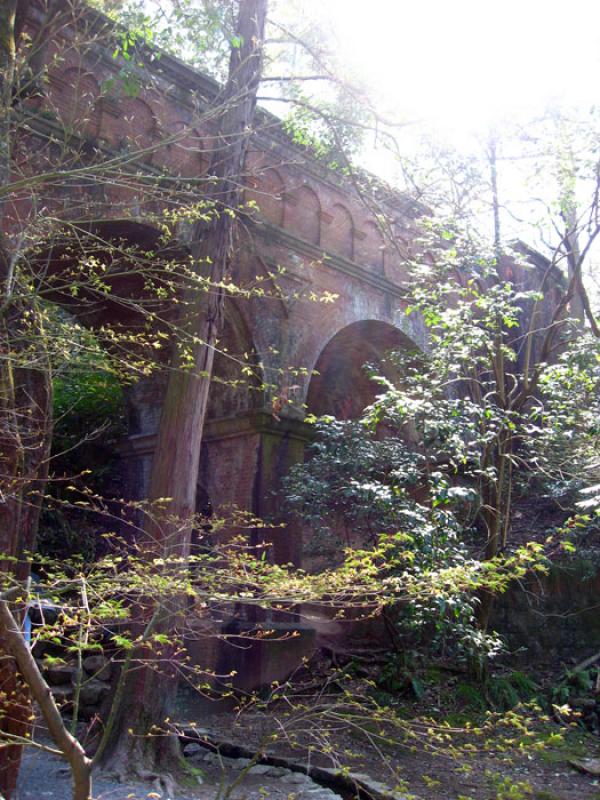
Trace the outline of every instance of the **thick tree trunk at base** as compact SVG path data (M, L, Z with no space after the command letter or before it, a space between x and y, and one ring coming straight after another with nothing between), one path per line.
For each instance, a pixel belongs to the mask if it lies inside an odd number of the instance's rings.
M240 44L232 49L227 83L216 101L222 109L209 173L213 176L206 199L214 205L216 215L211 223L196 223L193 235L192 252L198 272L209 272L211 290L187 297L187 329L193 339L192 368L183 368L178 357L174 358L162 411L150 482L150 501L170 498L161 511L157 505L155 516L145 528L148 556L188 558L201 446L215 351L224 313L224 292L222 288L232 254L235 222L233 217L240 203L242 173L248 140L252 130L261 65L267 0L240 0L236 38ZM127 690L127 709L115 729L115 738L101 761L139 772L137 765L140 758L146 770L170 768L178 757L168 737L162 741L150 735L154 727L163 727L176 691L176 677L159 675L149 668L134 671ZM167 620L164 632L170 635L176 630L177 622ZM186 611L184 600L169 619L173 620ZM133 744L127 730L133 728L135 739Z
M12 658L0 646L0 740L4 735L8 738L26 736L31 726L31 719L32 707L28 688L21 675L17 669ZM9 800L15 793L22 753L22 745L8 745L0 742L0 795Z
M11 559L0 563L2 573L25 585L30 573L29 553L35 549L41 504L41 493L47 480L52 423L52 396L49 372L17 369L13 379L15 388L12 396L13 408L3 406L0 422L4 435L0 436L0 468L12 464L12 480L5 483L3 488L10 493L0 510L0 552ZM2 657L9 649L0 631L0 735L25 737L31 726L31 705L28 688L11 658ZM23 745L15 745L0 751L3 757L0 772L0 792L10 799L15 788ZM22 608L16 619L21 625L24 612ZM20 423L10 434L11 421ZM10 366L5 365L4 370L9 370Z

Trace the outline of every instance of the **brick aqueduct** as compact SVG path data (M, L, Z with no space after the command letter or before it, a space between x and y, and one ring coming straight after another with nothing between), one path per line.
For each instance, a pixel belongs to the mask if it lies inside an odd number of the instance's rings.
M382 191L371 207L385 210L393 230L393 247L384 239L378 219L354 181L328 169L291 142L276 119L261 110L245 167L246 198L254 200L260 209L245 224L233 269L236 282L249 285L258 275L268 283L273 269L282 268L273 297L228 301L223 342L228 354L216 356L216 373L226 380L240 378L236 357L252 352L263 381L279 385L276 394L284 401L274 414L271 391L252 391L226 382L213 384L201 463L199 503L209 497L214 506L234 504L261 517L274 511L273 491L290 464L302 459L307 436L304 412L331 413L343 418L355 417L373 396L361 366L393 347L420 341L422 334L402 311L401 283L407 279L403 264L411 254L419 209L409 198ZM125 97L118 75L124 64L113 58L110 47L91 46L83 51L77 45L77 31L67 26L45 46L49 77L42 95L26 100L32 116L24 146L16 153L20 174L51 167L52 137L60 141L66 131L81 142L81 152L102 153L104 158L128 151L145 150L135 167L155 175L163 172L194 179L206 174L211 145L210 124L204 112L220 88L213 80L164 54L144 76L144 88L134 97ZM85 207L107 237L124 237L134 245L156 236L151 223L161 209L129 187L90 179L49 191L47 204L68 219ZM121 448L125 496L145 496L165 381L155 377L139 381L127 390L129 433ZM302 562L301 536L273 533L275 560ZM13 233L30 221L36 209L25 193L14 200ZM335 303L325 305L309 297L336 294ZM41 20L33 18L30 29L34 38ZM293 374L293 368L304 368L305 374ZM44 145L31 145L36 135Z

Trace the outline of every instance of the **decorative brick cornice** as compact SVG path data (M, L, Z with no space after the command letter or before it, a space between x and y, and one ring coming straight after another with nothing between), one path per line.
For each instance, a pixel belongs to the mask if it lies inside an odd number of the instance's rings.
M205 426L204 431L203 441L207 443L229 439L252 436L257 434L288 438L307 443L314 437L314 430L312 426L299 419L284 416L276 417L265 411L250 411L231 417L227 417L208 421ZM152 455L154 451L157 437L156 433L131 435L117 447L120 457L128 458Z
M259 236L276 242L296 253L307 256L313 260L321 262L330 268L348 275L389 295L404 297L406 290L373 271L362 267L358 264L339 255L328 252L321 247L306 241L292 234L287 230L266 222L259 223L255 222L252 227L254 232ZM272 259L266 258L270 266L274 265Z

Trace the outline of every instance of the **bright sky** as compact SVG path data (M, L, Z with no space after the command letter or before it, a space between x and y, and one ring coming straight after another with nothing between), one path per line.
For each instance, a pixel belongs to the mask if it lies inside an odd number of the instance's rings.
M321 21L333 31L338 43L339 62L365 81L367 90L376 97L376 106L393 113L399 120L421 123L403 130L399 146L409 148L413 133L417 137L427 130L463 150L479 149L493 127L501 133L504 122L526 122L552 106L581 106L586 109L600 103L600 0L407 0L303 0L317 25ZM394 182L395 163L381 148L373 149L367 145L363 160L368 168ZM530 191L510 176L510 169L505 164L500 189L502 198ZM525 238L537 245L533 231L526 229ZM530 210L517 208L526 217L533 216ZM505 232L513 220L504 218Z
M374 87L378 87L385 104L410 117L425 118L450 131L484 127L505 117L532 111L556 101L593 103L600 99L600 1L592 0L448 0L322 0L318 4L321 14L330 20L338 40L343 61L353 66Z

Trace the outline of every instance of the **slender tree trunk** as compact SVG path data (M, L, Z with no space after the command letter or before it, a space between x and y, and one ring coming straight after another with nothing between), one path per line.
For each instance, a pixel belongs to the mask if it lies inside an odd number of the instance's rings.
M570 315L583 329L586 317L583 300L584 295L581 272L581 254L579 244L577 213L574 200L567 197L564 202L566 207L563 212L563 219L565 223L565 234L564 239L567 251L568 280L574 283L574 291L569 305Z
M51 421L52 405L50 373L41 353L42 362L37 369L20 369L14 367L9 358L4 358L3 374L11 379L10 394L4 396L0 416L0 491L4 494L0 501L0 559L2 585L16 581L24 586L30 573L29 555L35 548L41 504L41 496L47 477L52 425ZM0 627L0 735L25 738L31 726L31 706L27 679L23 680L19 667L13 659L4 637L4 632ZM22 752L22 745L10 745L0 750L0 793L9 799L14 791ZM17 624L23 625L24 607L16 614Z
M490 560L498 556L508 522L505 517L504 501L506 488L506 478L505 435L501 434L496 442L490 449L487 459L487 467L493 469L494 478L486 477L482 493L483 506L482 517L487 536L484 554L485 560ZM502 244L497 162L498 141L496 132L492 131L488 143L488 159L492 199L495 264L497 279L500 280L500 267L502 255ZM495 336L491 370L494 377L496 401L501 409L505 410L507 406L506 374L502 332L502 321L499 314L497 317L498 331ZM487 631L494 601L494 593L484 588L479 594L479 604L477 608L477 621L483 632ZM475 670L479 671L479 664Z
M12 557L16 555L20 525L21 505L18 498L18 483L22 465L22 449L19 441L14 370L10 355L8 321L4 317L0 322L0 567L2 584L7 572L12 572ZM6 185L10 180L12 96L14 79L16 48L15 36L16 0L9 0L0 7L0 185ZM0 738L26 735L31 708L27 686L23 681L7 648L7 643L0 629ZM22 751L22 746L0 746L0 796L11 797L15 791ZM0 302L2 306L11 290L12 278L12 263L5 232L5 203L0 200Z
M235 216L241 197L241 176L255 112L257 87L260 79L267 0L240 0L236 37L239 46L232 47L227 84L215 101L222 109L210 170L211 181L206 200L214 204L216 213L211 223L196 223L192 239L192 252L198 272L208 277L212 289L198 294L197 290L186 298L187 329L193 338L192 367L185 367L175 354L165 396L153 462L149 495L151 501L170 498L146 525L147 552L165 557L173 555L187 558L195 506L200 453L216 344L222 327L225 295L219 286L226 277L234 250ZM154 728L163 728L176 694L176 678L149 669L135 671L113 738L102 761L123 770L142 771L156 765L168 770L173 764L173 751L169 737L147 735ZM175 638L185 610L185 600L175 599L165 604L158 630Z
M495 131L491 132L488 142L488 159L490 170L490 179L492 198L493 224L494 234L494 250L498 263L501 256L502 245L500 215L500 207L498 187L497 152L497 135Z
M14 555L16 533L19 529L18 477L21 471L22 450L19 439L19 428L16 402L16 390L10 331L12 320L4 314L0 319L0 474L2 481L0 488L0 557ZM16 52L15 33L16 0L10 0L0 8L0 186L6 186L11 178L12 126L12 97L14 82ZM13 275L14 265L6 235L5 200L0 200L0 304L3 308L10 300L13 290ZM1 571L6 571L8 562L0 560Z
M25 583L30 571L28 555L35 547L41 502L41 495L47 476L50 439L52 399L49 368L43 346L34 355L29 334L33 332L35 340L43 342L43 333L35 305L28 308L26 317L22 300L15 289L17 277L17 255L11 247L6 216L6 200L0 200L0 369L0 591L14 581ZM8 0L0 5L0 186L7 186L11 180L11 161L15 131L14 106L17 83L16 58L18 33L28 9L28 0ZM0 736L25 738L31 726L31 703L28 682L14 656L14 649L8 641L6 628L0 627ZM22 751L22 745L7 745L0 752L0 794L8 798L14 793ZM23 606L16 614L15 626L23 624ZM10 634L11 641L16 636L14 629Z
M49 731L53 739L70 765L73 779L73 800L91 800L91 763L81 745L68 731L57 707L50 689L41 674L33 656L19 629L19 624L12 613L6 600L0 596L0 633L8 651L16 663L43 715Z

